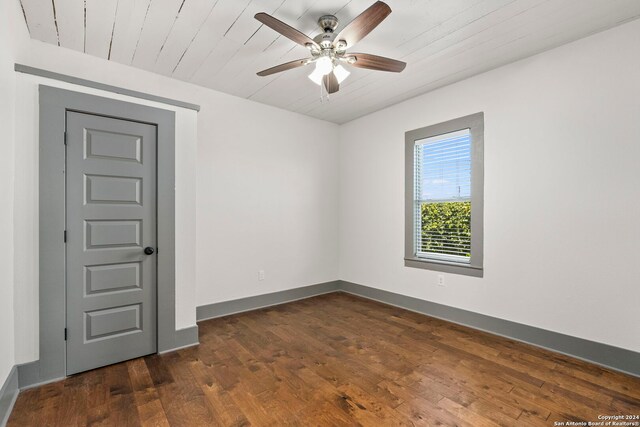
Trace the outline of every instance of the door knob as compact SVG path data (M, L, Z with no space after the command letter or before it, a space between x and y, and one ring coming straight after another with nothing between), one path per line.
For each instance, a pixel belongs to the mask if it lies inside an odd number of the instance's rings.
M154 248L152 247L147 247L144 249L144 253L147 255L152 255L154 252Z

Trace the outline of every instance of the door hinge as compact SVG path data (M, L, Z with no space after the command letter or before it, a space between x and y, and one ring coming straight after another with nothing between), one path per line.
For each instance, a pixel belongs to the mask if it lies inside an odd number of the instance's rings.
M65 243L67 242L67 232L68 231L64 230L64 234L63 238Z
M67 328L64 328L64 340L67 341Z
M67 145L67 133L68 132L64 131L64 142L63 140L64 145Z

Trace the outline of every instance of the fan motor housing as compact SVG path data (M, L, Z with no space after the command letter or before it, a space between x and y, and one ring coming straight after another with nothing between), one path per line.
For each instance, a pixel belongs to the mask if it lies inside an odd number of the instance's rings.
M318 34L317 36L312 39L323 49L331 49L333 46L333 42L335 38L336 35L334 33L326 32L324 33Z

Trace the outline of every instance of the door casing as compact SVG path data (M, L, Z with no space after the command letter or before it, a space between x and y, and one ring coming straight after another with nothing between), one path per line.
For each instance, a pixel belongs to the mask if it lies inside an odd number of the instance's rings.
M76 111L90 114L151 124L157 126L157 248L157 339L158 353L182 346L175 325L175 113L171 111L47 86L39 85L39 265L39 361L29 372L29 382L38 383L64 377L66 372L65 328L66 324L65 245L64 239L65 219L65 123L67 111Z

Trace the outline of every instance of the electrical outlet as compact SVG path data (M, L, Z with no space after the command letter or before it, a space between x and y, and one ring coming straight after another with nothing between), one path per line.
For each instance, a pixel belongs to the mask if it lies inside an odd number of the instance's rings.
M438 276L438 286L444 287L445 285L444 275L440 274Z
M263 270L259 270L258 275L258 280L261 281L265 280L265 271Z

